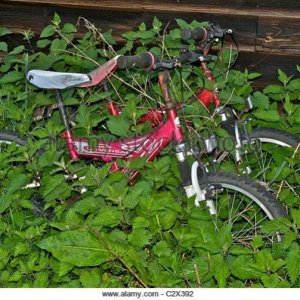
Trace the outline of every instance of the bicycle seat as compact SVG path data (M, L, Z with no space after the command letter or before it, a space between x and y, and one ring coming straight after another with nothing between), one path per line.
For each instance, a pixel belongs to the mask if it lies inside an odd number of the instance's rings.
M64 89L86 83L90 82L91 78L87 74L73 73L59 72L39 70L30 70L27 74L27 80L31 83L40 88L51 89Z
M117 61L118 55L116 57L108 61L99 67L88 74L74 73L61 72L38 70L31 70L28 72L26 77L29 82L36 86L40 88L49 89L64 89L72 87L85 87L94 86L100 83L108 77L117 67Z

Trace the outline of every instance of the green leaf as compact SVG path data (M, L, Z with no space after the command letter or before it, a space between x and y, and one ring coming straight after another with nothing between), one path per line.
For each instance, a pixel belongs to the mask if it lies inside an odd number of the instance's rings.
M10 193L9 195L8 193L0 197L0 214L2 214L10 205L12 201L12 197Z
M289 82L292 77L288 77L282 70L278 69L278 73L279 77L278 75L278 80L284 84L285 85Z
M141 181L137 183L132 187L130 188L129 192L122 201L122 205L123 204L125 208L133 209L137 206L140 201L142 195L146 195L150 193L151 189L151 188L148 182L144 181Z
M50 50L51 49L53 51L57 51L64 50L66 49L67 45L66 41L62 39L57 38L55 39L51 42Z
M231 232L232 228L232 224L228 224L223 226L222 227L217 234L217 240L220 246L223 250L223 251L227 251L230 247L232 243L233 239L232 233Z
M87 197L75 203L73 207L75 211L79 213L79 214L86 215L89 213L94 212L99 208L100 208L101 202L99 198L91 197Z
M91 224L97 226L105 226L114 227L118 225L122 220L122 213L115 207L105 207L107 208L103 208L95 218L95 219L91 221Z
M269 100L268 96L264 95L262 92L258 91L256 91L253 95L252 102L254 107L256 107L264 109L268 109L269 107Z
M38 40L37 43L37 47L41 49L43 49L49 45L50 43L51 45L51 40L47 39L41 39L43 40Z
M9 51L8 50L8 46L6 42L0 42L0 51L5 52Z
M134 230L137 229L145 228L149 227L150 224L148 220L141 216L136 217L133 221L133 222L132 226Z
M294 223L296 224L297 228L300 228L300 209L291 209L290 211L290 215Z
M45 27L42 31L40 35L40 38L47 38L53 36L55 32L56 28L56 26L54 25L49 25Z
M177 28L175 29L174 29L170 31L170 35L172 40L180 39L181 37L181 31Z
M294 107L293 103L290 101L290 97L289 94L286 94L285 98L284 107L285 110L288 115L291 115L292 111L293 111Z
M77 32L77 31L76 27L72 24L71 23L67 23L63 26L62 31L62 32L66 34L73 33Z
M57 26L61 23L61 19L59 15L56 13L55 12L53 19L53 21L52 21L55 26Z
M255 72L253 73L248 74L248 77L246 77L250 80L253 80L263 75L260 73Z
M287 255L286 260L286 266L290 281L293 285L296 282L300 275L300 250L299 246L295 243L291 246L290 250Z
M253 279L258 279L262 273L254 268L254 264L253 263L249 257L244 255L236 258L231 264L231 271L233 275L242 280Z
M272 271L275 272L285 264L285 263L283 260L279 259L276 260L272 255L272 254L269 249L264 249L255 253L256 259L255 267L259 270L263 272L268 272Z
M142 22L139 27L140 32L141 31L145 31L147 28L145 23L143 22Z
M16 55L21 53L25 50L25 46L21 45L16 47L8 54L11 55Z
M95 288L99 286L100 282L100 273L98 270L94 269L90 270L85 270L81 271L80 276L80 281L84 288Z
M48 176L42 179L43 187L42 194L46 201L50 201L56 199L65 199L70 196L70 189L69 185L65 182L65 179L63 175L57 175L53 176Z
M252 255L253 253L253 251L243 246L239 245L234 245L230 247L230 253L234 255Z
M27 182L28 184L28 180L26 176L27 175L22 174L18 174L19 171L15 171L17 172L14 172L12 178L11 178L7 187L8 194L9 193L13 193L17 191L23 187Z
M73 266L75 265L64 262L61 262L61 260L58 265L58 269L56 270L55 268L55 272L56 271L59 278L63 277L64 276L71 270L75 267Z
M8 29L4 27L0 27L0 36L4 36L5 35L13 33Z
M280 120L280 116L278 112L274 110L264 111L260 110L255 112L254 111L254 115L259 119L266 121L275 122Z
M127 136L129 130L130 124L128 120L121 116L116 116L118 117L111 116L107 123L108 128L111 133L117 136L123 137Z
M158 32L160 31L162 26L162 22L155 16L152 23L153 29L156 31L154 32Z
M284 92L284 88L282 86L278 85L270 85L266 87L263 91L264 94L279 94Z
M217 281L219 289L220 288L225 288L227 285L227 280L229 277L230 273L228 265L226 263L221 255L214 255L216 256L211 256L211 260L213 269L213 275Z
M43 271L35 274L35 280L33 284L33 288L47 288L49 285L49 275L48 271Z
M52 253L53 256L60 261L75 265L79 267L90 266L95 266L100 265L111 260L113 257L99 240L94 236L88 232L84 231L74 230L70 231L62 232L56 235L51 236L43 240L38 243L38 247Z
M106 42L107 43L111 45L115 45L116 44L116 40L114 38L112 34L113 30L111 29L103 33L103 36Z
M293 80L292 80L288 83L287 88L288 90L292 92L299 91L300 89L300 79L295 79Z
M134 229L132 233L128 235L128 239L131 244L136 247L142 247L149 243L150 239L151 239L152 235L148 230L141 228L137 229Z
M271 274L269 275L263 275L261 278L261 279L263 283L266 288L274 288L278 287L279 283L280 283L280 279L278 275L276 274Z
M172 253L172 252L166 241L160 241L154 245L153 250L154 254L158 256L159 257L167 257L171 255Z
M46 128L37 128L35 129L30 133L34 136L41 138L46 138L49 134Z
M0 82L1 84L12 83L16 82L24 78L25 77L25 73L17 71L12 71L7 73L1 77Z
M187 22L182 19L175 19L175 20L177 24L180 28L181 29L186 29L190 28L190 26Z
M277 219L272 220L265 222L262 226L262 233L269 234L273 234L277 232L275 231L279 231L281 233L285 233L290 231L290 227L292 226L289 221L283 218L279 218Z

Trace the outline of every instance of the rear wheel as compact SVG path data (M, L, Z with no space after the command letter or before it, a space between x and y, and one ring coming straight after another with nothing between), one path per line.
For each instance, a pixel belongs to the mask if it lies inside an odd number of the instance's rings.
M17 145L22 146L26 146L27 143L25 139L20 138L17 132L13 131L0 131L0 150L7 147L9 145L14 143Z
M209 198L213 203L215 210L215 214L211 215L213 221L217 231L221 230L225 225L230 228L232 236L232 242L250 248L251 242L255 237L260 236L264 242L265 247L270 246L273 242L281 239L280 234L277 232L271 235L263 233L262 227L267 221L282 217L287 217L287 213L281 204L277 201L275 197L259 184L245 177L234 174L221 173L215 174L208 173L206 179L199 175L198 178L199 185L201 189L207 189L211 192Z
M10 163L11 168L25 168L26 162L22 157L24 148L27 146L27 140L24 138L20 138L17 132L13 131L9 131L3 130L5 131L0 131L0 158L5 160ZM39 180L40 176L37 173L32 182L22 188L32 190L31 204L32 203L34 207L33 212L35 215L40 216L45 215L43 208L44 203L42 197L38 195L37 189L40 185Z

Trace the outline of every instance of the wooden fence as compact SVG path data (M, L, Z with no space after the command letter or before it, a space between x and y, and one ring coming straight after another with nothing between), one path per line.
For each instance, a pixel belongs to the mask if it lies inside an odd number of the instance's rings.
M10 37L9 43L13 45L21 42L21 32L29 29L38 35L43 27L49 24L55 12L59 14L63 22L76 23L79 17L84 17L103 30L113 29L114 36L119 37L122 32L134 29L143 21L147 24L151 24L154 16L158 17L165 24L170 23L170 27L175 25L174 19L180 18L189 22L193 20L204 21L215 21L223 27L235 28L240 46L241 53L236 67L242 69L248 68L249 71L262 72L263 76L255 82L257 86L263 86L276 80L278 67L290 75L297 73L295 65L300 64L300 1L294 0L216 0L212 1L194 0L83 0L0 0L0 25L10 28L15 34Z

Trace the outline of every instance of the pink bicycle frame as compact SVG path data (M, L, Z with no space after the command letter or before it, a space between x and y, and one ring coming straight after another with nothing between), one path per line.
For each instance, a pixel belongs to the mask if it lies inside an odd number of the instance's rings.
M183 143L184 139L183 133L180 124L178 116L177 118L176 106L174 106L168 92L167 83L169 78L169 74L167 71L158 73L159 81L166 104L167 121L159 125L154 131L134 138L121 140L113 142L96 141L96 147L91 147L87 139L78 139L74 138L66 122L65 113L63 110L63 105L59 106L63 121L66 128L64 135L67 144L71 159L86 158L84 159L98 160L106 162L113 162L113 170L119 169L115 161L119 158L126 160L133 159L139 157L147 156L147 161L152 161L172 140L177 144ZM131 173L130 181L134 180L139 173L136 171ZM62 102L58 93L57 95L57 100Z

